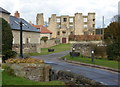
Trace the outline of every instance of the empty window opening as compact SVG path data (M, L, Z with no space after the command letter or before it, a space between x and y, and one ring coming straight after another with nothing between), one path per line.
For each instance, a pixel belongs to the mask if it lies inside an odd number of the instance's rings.
M63 18L63 22L67 22L67 18Z
M84 18L84 22L87 22L88 21L87 18Z
M73 18L70 18L70 22L73 22Z
M60 18L57 18L57 22L60 22Z
M60 32L58 30L57 35L60 35Z
M63 34L67 33L65 32L67 31L62 31Z
M87 25L84 25L84 28L87 28Z

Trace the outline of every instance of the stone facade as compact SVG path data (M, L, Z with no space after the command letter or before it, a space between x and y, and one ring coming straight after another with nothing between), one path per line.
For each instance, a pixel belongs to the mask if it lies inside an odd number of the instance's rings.
M36 20L36 24L39 25L44 25L44 22L43 13L39 13L38 15L37 13Z
M75 15L73 16L66 15L60 16L56 16L56 14L52 14L51 18L49 18L48 28L52 33L52 38L59 38L61 43L68 43L69 39L68 41L69 35L73 34L74 35L95 35L95 13L89 13L87 14L89 15L85 16L81 13L75 13ZM36 22L38 25L42 25L44 21L43 17L43 13L39 14L37 14Z
M68 43L68 36L72 34L75 35L94 35L95 33L95 13L88 13L88 16L81 15L83 14L81 13L76 13L75 16L67 16L69 15L61 16L56 16L56 14L52 14L51 18L49 18L49 24L48 29L53 32L52 37L53 38L59 38L62 44L63 43Z
M23 44L30 44L28 43L33 44L40 44L40 33L39 32L35 32L23 31ZM19 44L20 42L20 31L18 30L12 30L13 36L14 37L13 40L13 44Z
M40 46L42 48L47 48L53 46L55 46L57 44L55 40L48 40L45 42L42 40L41 39Z
M36 52L40 53L40 41L41 37L40 39L40 33L36 32L23 31L23 52L26 53ZM19 53L20 51L20 45L19 47L20 41L20 31L16 30L12 30L13 36L14 37L13 40L13 50Z

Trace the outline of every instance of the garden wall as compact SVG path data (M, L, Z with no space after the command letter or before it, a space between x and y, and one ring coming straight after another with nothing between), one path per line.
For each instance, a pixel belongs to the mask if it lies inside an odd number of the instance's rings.
M37 81L49 81L49 71L50 73L51 66L50 66L46 64L34 64L24 63L16 64L18 63L10 64L7 63L2 65L5 66L10 67L13 71L13 72L16 76L23 77L30 80Z

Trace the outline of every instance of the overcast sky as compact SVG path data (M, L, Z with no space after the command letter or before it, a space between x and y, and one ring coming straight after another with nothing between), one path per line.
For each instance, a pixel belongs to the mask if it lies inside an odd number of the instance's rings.
M95 12L96 14L96 27L101 27L102 25L102 16L106 17L105 18L105 24L106 26L110 23L111 19L113 16L118 14L118 4L119 0L0 0L0 6L5 9L9 11L12 14L10 15L14 15L15 10L20 12L21 17L28 21L28 22L31 21L35 24L36 24L36 17L37 13L44 13L45 22L46 21L48 21L48 17L50 17L52 13L53 14L57 14L58 16L63 15L68 15L72 16L76 13L78 12L79 13L83 13L83 15L87 15L88 12Z

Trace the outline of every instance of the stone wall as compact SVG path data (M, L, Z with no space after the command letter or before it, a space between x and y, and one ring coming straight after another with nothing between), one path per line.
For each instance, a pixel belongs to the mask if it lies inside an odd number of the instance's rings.
M54 40L48 40L45 42L42 40L41 39L40 46L42 48L46 48L57 45L58 44L60 43L56 41L58 40L52 39Z
M23 63L17 64L13 63L15 64L11 64L5 63L7 64L3 64L3 66L7 66L11 68L13 70L13 74L17 75L15 76L23 77L30 80L37 81L49 81L49 73L51 68L52 67L46 64L33 64Z
M29 44L31 43L27 44L23 44L23 52L26 53L36 53L34 52L40 53L41 52L41 48L47 48L53 46L54 46L60 43L59 39L55 39L51 40L47 40L45 43L42 39L40 42L40 44ZM20 50L20 45L18 44L13 44L12 50L18 52L19 54Z
M40 49L40 44L23 44L23 53L36 53L34 52L40 53L41 47ZM20 53L20 45L18 44L13 44L12 50L17 52Z
M59 70L61 71L53 71L51 75L49 76L51 76L51 80L59 80L63 81L68 85L70 85L70 87L76 87L77 84L77 87L87 87L85 86L90 87L101 87L102 84L93 80L88 78L81 75L76 74L71 72L65 71Z
M91 51L94 50L94 56L97 58L107 58L106 45L105 45L101 43L102 44L98 43L100 44L86 43L76 43L78 44L73 44L72 48L73 46L75 49L75 51L80 52L81 55L87 57L91 57Z

